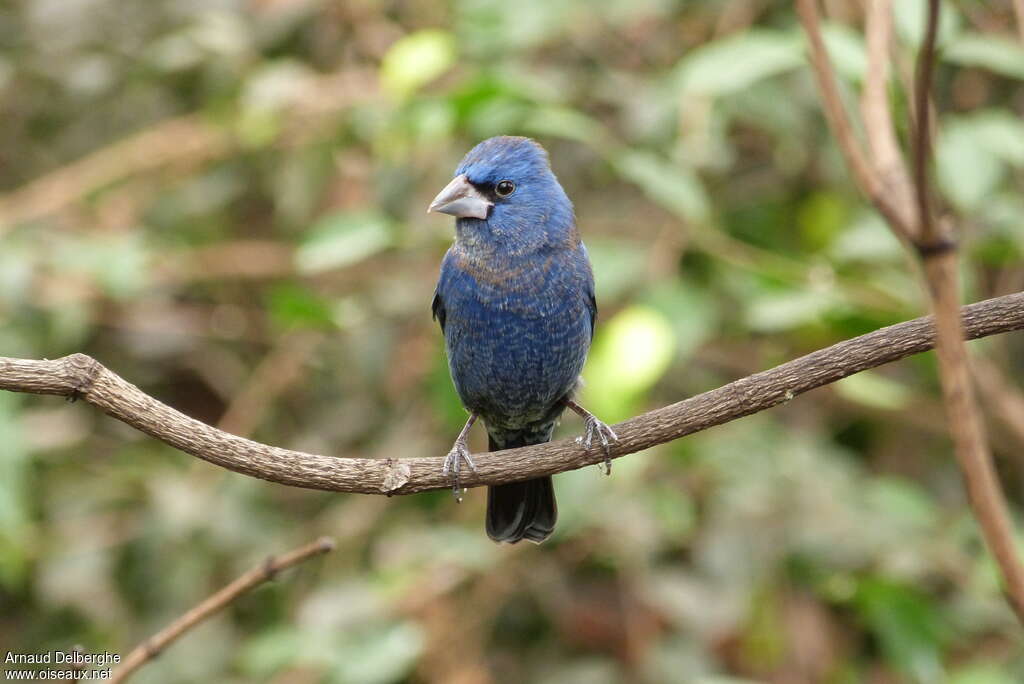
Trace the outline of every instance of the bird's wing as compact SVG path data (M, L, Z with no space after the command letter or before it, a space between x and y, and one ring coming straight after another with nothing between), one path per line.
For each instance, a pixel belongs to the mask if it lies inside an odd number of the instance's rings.
M431 303L432 317L437 320L441 328L442 332L444 332L446 319L446 312L443 300L441 297L439 290L436 289Z
M438 282L431 303L432 317L437 320L443 333L445 331L445 327L447 315L446 307L442 294L443 291L449 292L450 280L452 275L451 254L451 249L445 255L442 261Z
M595 291L595 284L592 270L589 259L589 255L585 246L581 241L580 246L580 252L582 256L582 266L585 276L584 280L585 286L585 295L590 321L591 342L592 342L597 314L597 307Z
M592 285L587 293L588 297L587 303L590 316L590 324L591 340L592 342L595 327L595 323L597 315L597 308L596 297Z

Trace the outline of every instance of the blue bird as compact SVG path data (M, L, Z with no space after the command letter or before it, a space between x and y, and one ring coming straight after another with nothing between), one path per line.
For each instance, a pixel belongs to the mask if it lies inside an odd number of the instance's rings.
M444 474L454 477L454 491L458 496L461 461L474 470L465 438L478 417L485 421L491 451L548 442L564 408L570 408L585 420L584 448L589 450L596 436L605 450L606 468L610 473L609 441L618 440L614 432L573 400L594 331L596 307L592 269L576 225L573 207L550 167L546 151L530 138L501 136L482 141L468 153L457 168L455 177L434 199L427 211L455 215L455 242L444 257L431 309L444 334L450 372L458 394L470 417L444 462ZM558 513L550 475L527 481L488 487L486 532L494 541L514 543L524 538L540 544L553 532Z

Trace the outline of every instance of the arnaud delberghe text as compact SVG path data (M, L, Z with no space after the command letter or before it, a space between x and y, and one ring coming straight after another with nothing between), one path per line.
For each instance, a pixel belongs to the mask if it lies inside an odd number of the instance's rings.
M62 651L57 650L40 653L21 653L7 652L4 661L4 665L54 665L61 664L82 666L86 665L102 667L113 664L119 664L122 657L118 654L105 651L94 653L75 651Z

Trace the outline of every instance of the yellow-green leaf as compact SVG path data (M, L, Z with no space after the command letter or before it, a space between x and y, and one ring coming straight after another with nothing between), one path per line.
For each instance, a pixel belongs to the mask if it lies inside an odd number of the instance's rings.
M662 313L647 306L634 306L624 310L611 319L598 334L586 377L599 390L588 396L590 408L608 422L626 417L635 401L661 378L674 357L676 340L672 327Z
M456 45L454 37L446 31L431 29L416 32L402 38L392 45L382 60L380 75L382 86L388 91L401 96L410 94L447 71L456 60Z

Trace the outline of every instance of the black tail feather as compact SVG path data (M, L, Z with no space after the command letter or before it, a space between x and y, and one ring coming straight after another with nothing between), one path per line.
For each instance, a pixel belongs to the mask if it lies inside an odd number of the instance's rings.
M489 537L496 542L515 543L524 539L540 544L552 534L557 520L557 508L551 476L547 476L527 481L488 487L486 530ZM496 445L493 439L489 439L489 448L492 451L526 444L508 444L503 447Z

